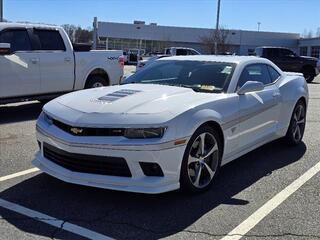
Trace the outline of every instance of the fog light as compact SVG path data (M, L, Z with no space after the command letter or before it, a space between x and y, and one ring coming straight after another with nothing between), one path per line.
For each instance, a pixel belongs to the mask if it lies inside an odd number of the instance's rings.
M142 169L143 173L147 176L164 176L163 172L159 164L155 163L139 162L140 166Z

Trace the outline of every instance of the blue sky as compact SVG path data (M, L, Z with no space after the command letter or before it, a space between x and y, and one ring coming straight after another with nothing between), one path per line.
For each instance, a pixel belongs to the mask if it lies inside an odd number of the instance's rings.
M85 27L91 26L93 18L96 15L100 21L109 21L130 23L134 20L143 20L147 22L156 22L160 25L198 27L210 28L215 26L216 12L216 0L4 0L4 17L11 21L24 21L48 23L60 25L66 23L78 25ZM261 22L261 31L267 31L290 32L302 33L306 30L311 30L315 33L320 24L320 0L221 0L221 14L220 23L228 28L234 29L257 30L257 22Z

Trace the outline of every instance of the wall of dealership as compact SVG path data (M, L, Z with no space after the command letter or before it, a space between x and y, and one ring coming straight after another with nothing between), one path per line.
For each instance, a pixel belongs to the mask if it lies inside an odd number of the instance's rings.
M146 24L145 22L139 21L135 21L135 23L126 23L104 22L99 21L97 25L97 37L99 38L100 48L119 49L126 50L132 48L139 48L140 44L142 49L146 49L147 52L163 51L164 47L179 46L190 47L194 48L202 53L206 53L203 45L201 41L201 37L208 36L212 33L213 29L201 28L178 27L168 26L160 26L155 23ZM266 32L258 31L234 30L230 29L227 39L227 42L231 50L237 54L246 55L254 50L255 47L260 46L280 46L287 47L298 52L299 49L298 44L300 36L296 33Z
M300 55L306 56L310 56L318 58L320 58L320 37L315 38L301 39L299 41L299 49Z

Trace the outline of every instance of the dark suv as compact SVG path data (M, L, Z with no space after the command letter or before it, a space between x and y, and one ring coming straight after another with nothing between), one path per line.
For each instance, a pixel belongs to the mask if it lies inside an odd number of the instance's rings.
M255 49L255 55L261 57L267 58L276 64L281 70L291 72L302 72L307 82L312 82L314 78L319 72L317 68L317 59L312 57L300 56L296 55L294 52L289 49L281 47L259 47Z

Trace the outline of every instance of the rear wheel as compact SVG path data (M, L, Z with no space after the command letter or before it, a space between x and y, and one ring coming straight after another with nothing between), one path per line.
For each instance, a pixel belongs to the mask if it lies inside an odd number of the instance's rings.
M86 89L90 88L94 88L101 87L109 85L108 84L105 78L101 76L97 75L93 76L91 76L88 80L85 86Z
M305 67L302 72L303 72L304 77L307 82L310 83L314 80L315 75L314 71L312 67Z
M306 108L305 103L301 100L299 100L294 109L292 115L289 127L287 132L286 137L287 142L291 145L295 145L299 144L302 140L304 134L306 119Z
M207 190L212 184L220 168L221 160L221 156L222 150L220 137L217 131L212 128L208 126L202 126L195 132L189 141L185 151L182 163L180 177L180 181L181 189L185 191L194 193L197 192L201 192Z

